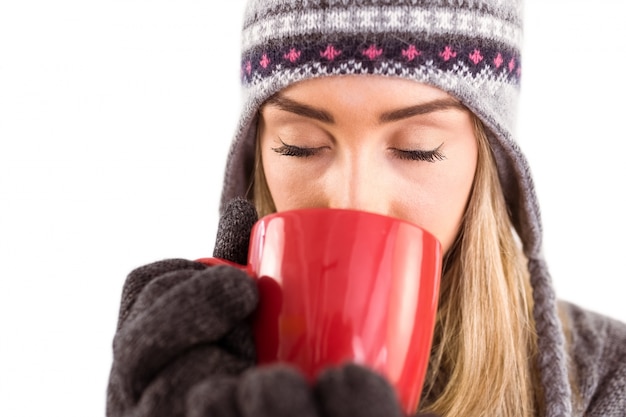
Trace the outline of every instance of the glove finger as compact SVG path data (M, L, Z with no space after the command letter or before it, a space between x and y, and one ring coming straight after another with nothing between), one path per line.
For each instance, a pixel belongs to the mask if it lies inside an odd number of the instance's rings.
M130 382L134 392L141 392L157 372L166 364L186 350L195 345L215 342L231 331L249 316L256 306L258 299L257 287L254 281L244 272L229 266L217 266L196 272L191 277L170 289L152 302L151 306L126 323L115 335L113 345L114 360L124 378Z
M253 368L247 371L242 375L238 391L237 401L242 417L290 417L294 416L305 417L318 417L312 390L304 376L292 368L282 365L273 365L275 366Z
M253 203L243 198L239 197L230 201L226 207L219 221L213 256L219 258L225 259L243 265L247 264L248 251L250 234L253 226L258 219L258 215Z
M164 273L147 283L139 295L137 296L135 301L128 311L124 323L129 323L134 321L141 314L149 310L154 305L155 301L171 289L194 276L198 270L188 269L183 269Z
M118 330L125 321L138 296L149 282L160 276L169 272L186 269L197 270L201 270L207 267L199 262L195 262L184 259L167 259L142 266L133 270L127 277L123 286L117 328Z
M328 369L321 374L316 382L314 390L320 409L321 416L328 417L347 417L351 416L368 417L382 416L391 417L401 417L403 414L395 392L391 385L380 375L364 367L353 364L348 364L341 367Z
M140 389L127 385L128 380L111 379L107 397L107 415L127 415L131 414L135 417L165 417L186 416L185 411L189 405L187 397L193 390L195 386L210 377L218 377L238 374L253 365L214 346L208 345L198 345L188 350L166 365L156 374L149 384Z
M236 399L237 384L238 380L237 377L229 376L215 376L203 381L192 388L187 398L186 407L187 412L186 417L239 417Z
M217 345L224 349L226 351L241 358L252 362L256 362L256 349L254 343L254 336L251 321L242 321L236 325L233 329L217 342Z

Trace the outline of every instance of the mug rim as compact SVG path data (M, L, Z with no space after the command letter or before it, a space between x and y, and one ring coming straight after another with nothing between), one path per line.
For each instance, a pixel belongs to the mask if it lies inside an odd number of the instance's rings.
M428 238L434 240L441 246L441 242L433 233L421 226L413 222L403 219L379 213L357 209L343 208L317 207L306 207L308 208L289 209L268 214L258 219L257 223L270 220L274 218L281 217L292 214L298 215L303 214L326 212L353 214L361 216L374 217L401 223L420 230Z

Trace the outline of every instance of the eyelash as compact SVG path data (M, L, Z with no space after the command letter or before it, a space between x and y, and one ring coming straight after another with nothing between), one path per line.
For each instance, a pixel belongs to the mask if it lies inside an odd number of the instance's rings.
M299 147L291 145L288 145L281 141L282 145L281 147L271 148L273 151L281 155L288 156L304 158L308 157L313 156L321 149L317 148L313 148Z
M442 148L443 143L436 148L432 150L409 150L393 149L393 151L400 159L412 161L421 161L433 163L433 162L440 161L446 159L445 155L440 151L441 146Z
M392 149L393 153L399 158L403 160L414 161L434 162L446 159L445 155L440 150L443 144L443 143L433 150L412 150ZM316 155L322 148L314 148L300 147L286 144L281 139L282 146L273 148L270 148L275 152L281 155L286 156L302 158L306 158Z

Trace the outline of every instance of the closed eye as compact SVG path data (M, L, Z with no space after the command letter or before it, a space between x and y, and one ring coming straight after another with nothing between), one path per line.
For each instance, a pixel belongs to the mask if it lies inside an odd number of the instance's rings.
M436 148L432 150L406 150L393 148L392 151L397 157L403 160L418 161L431 162L431 163L442 160L446 159L445 155L441 151L442 143Z
M291 145L284 142L279 138L282 146L270 148L275 152L281 155L287 156L298 157L304 158L313 156L320 152L324 147L320 148L302 147Z

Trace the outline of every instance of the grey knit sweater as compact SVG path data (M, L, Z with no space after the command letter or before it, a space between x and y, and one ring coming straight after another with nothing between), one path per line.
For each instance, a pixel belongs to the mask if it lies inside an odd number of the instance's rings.
M575 416L602 417L626 416L626 324L584 309L567 302L561 302L559 306L565 331L570 359L569 360L571 378L574 386L572 387L574 402L573 407Z

